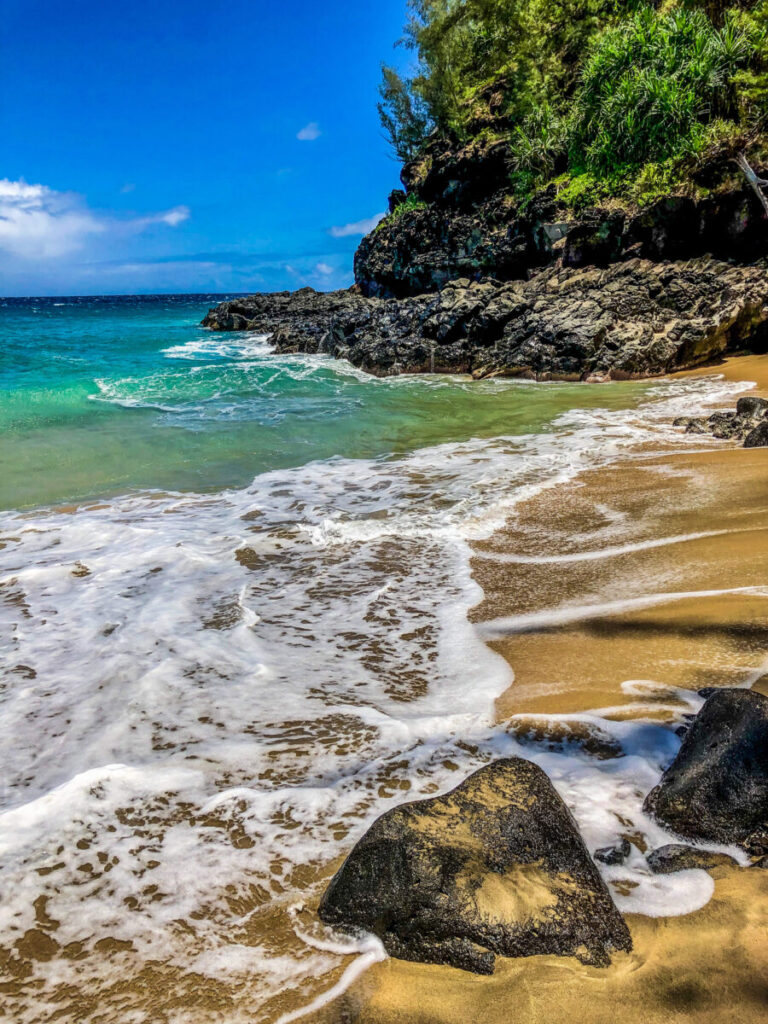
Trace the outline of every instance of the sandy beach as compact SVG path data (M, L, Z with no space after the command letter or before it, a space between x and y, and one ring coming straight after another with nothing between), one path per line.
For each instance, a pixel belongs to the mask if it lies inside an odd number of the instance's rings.
M471 616L513 668L515 681L497 702L497 720L535 745L580 742L596 758L613 756L569 717L587 712L606 720L676 722L681 718L680 692L710 686L749 686L768 694L768 451L735 448L704 438L700 449L628 459L545 491L518 507L503 531L476 547L472 570L486 596ZM714 896L701 910L675 917L626 915L635 947L631 954L617 954L608 970L585 967L573 959L542 956L519 960L499 959L493 977L478 977L455 969L388 960L374 967L329 1012L329 1020L354 1020L371 1024L491 1024L513 1021L525 1024L643 1022L768 1020L768 872L752 868L713 868ZM732 358L715 369L731 380L756 381L758 394L768 395L768 357Z

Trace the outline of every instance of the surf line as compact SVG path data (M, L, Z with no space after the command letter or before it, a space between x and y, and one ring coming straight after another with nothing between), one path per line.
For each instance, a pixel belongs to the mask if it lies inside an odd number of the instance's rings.
M597 604L569 606L516 616L502 617L478 624L477 629L485 639L525 633L643 609L692 598L707 598L738 594L752 594L758 597L768 598L768 586L749 586L736 588L660 593L635 598Z
M475 551L472 557L501 563L520 564L553 564L579 562L620 556L625 554L734 533L749 532L753 531L729 530L719 530L685 534L594 550L555 555L526 556L512 553Z

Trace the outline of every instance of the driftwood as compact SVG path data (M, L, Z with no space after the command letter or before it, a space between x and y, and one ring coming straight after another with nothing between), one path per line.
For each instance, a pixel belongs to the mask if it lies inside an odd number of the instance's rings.
M735 161L742 171L751 187L760 201L766 215L768 217L768 200L762 190L763 187L768 186L768 180L759 178L749 164L744 154L740 152L735 159Z

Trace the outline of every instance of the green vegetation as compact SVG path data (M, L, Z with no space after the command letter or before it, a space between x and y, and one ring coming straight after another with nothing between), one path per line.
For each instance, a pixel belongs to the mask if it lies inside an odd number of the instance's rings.
M385 67L379 108L383 127L402 162L418 160L430 138L441 137L455 145L466 145L488 130L508 141L513 157L512 191L522 197L552 179L575 207L627 192L639 200L669 190L691 164L714 147L739 146L747 134L763 129L768 111L768 0L745 0L746 6L725 9L714 0L701 4L668 0L660 10L628 0L409 0L409 18L402 42L416 55L410 78Z
M427 209L429 204L419 199L415 193L410 193L380 222L374 230L377 231L385 224L390 225L406 214L416 210Z

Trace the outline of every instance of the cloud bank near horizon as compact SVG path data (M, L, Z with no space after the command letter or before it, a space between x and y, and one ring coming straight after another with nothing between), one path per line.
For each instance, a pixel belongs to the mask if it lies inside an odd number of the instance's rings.
M149 213L95 208L84 195L20 179L3 178L0 187L0 295L54 295L171 292L187 293L272 291L309 285L323 291L343 288L353 284L352 253L357 239L374 228L385 214L327 228L319 224L301 247L283 244L272 246L268 238L261 240L261 246L238 245L200 250L200 236L183 229L192 217L189 206L181 204ZM125 185L117 193L126 194Z
M0 178L0 252L26 260L55 260L85 249L90 239L99 235L123 236L137 234L156 224L175 228L191 217L188 206L181 205L160 212L124 218L99 213L90 209L82 196L76 193L58 191L42 184L29 184L22 179L16 181Z

